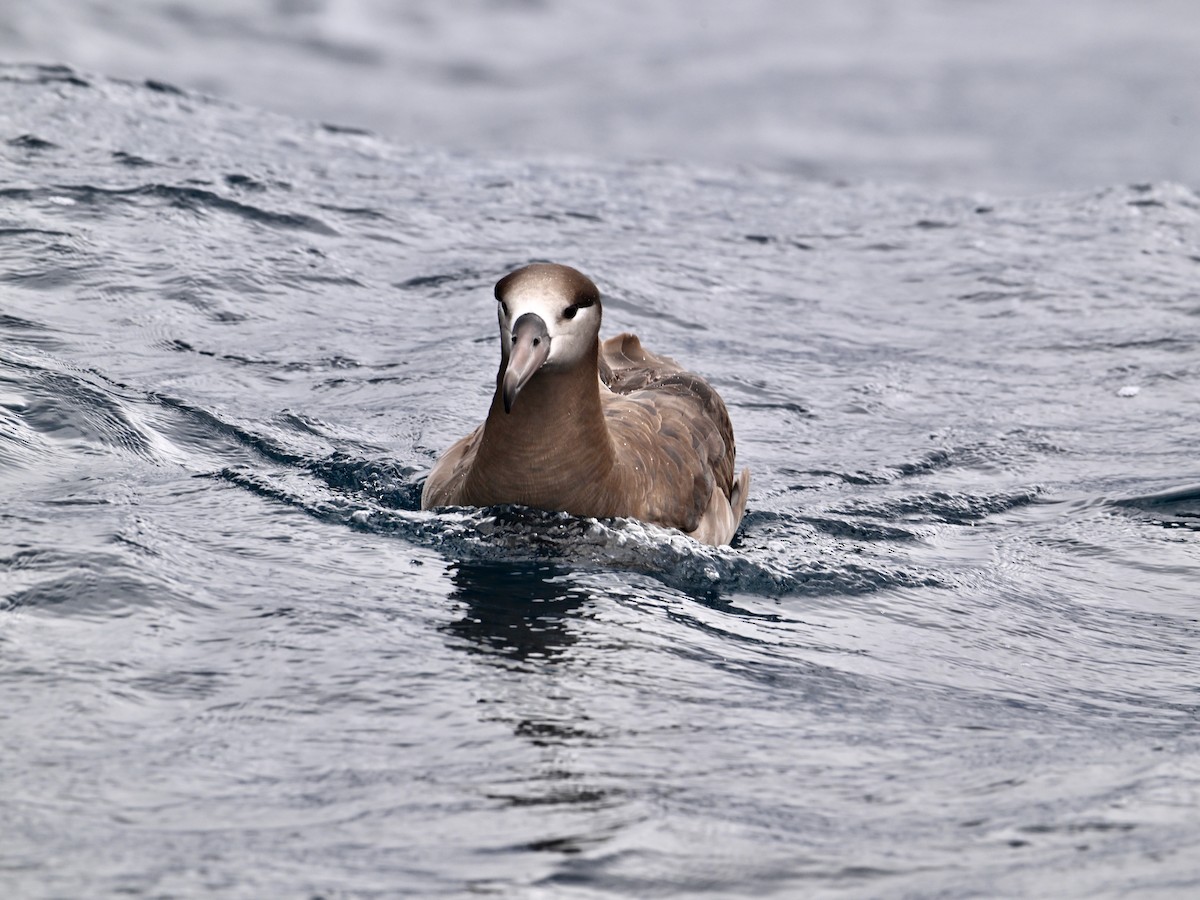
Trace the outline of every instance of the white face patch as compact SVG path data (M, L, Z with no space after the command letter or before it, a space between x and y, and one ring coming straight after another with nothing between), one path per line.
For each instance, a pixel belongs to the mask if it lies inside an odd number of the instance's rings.
M512 325L525 313L534 313L545 322L550 339L550 352L543 369L567 369L584 359L593 347L600 328L600 305L576 306L572 304L572 297L561 292L561 286L547 280L514 286L505 296L503 304L497 303L503 353L507 355L512 339Z

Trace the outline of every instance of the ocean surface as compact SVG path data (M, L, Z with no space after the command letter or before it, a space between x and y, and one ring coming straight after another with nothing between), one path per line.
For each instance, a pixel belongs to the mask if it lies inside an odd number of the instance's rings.
M0 63L0 895L17 898L111 897L1190 897L1200 893L1200 179L1195 70L1171 66L1197 15L1172 27L1118 15L1079 33L1104 73L1143 72L1045 166L1004 148L1062 137L1051 90L1024 130L1010 121L951 166L939 155L964 148L918 121L920 154L877 165L901 131L870 113L881 99L824 57L847 108L803 166L786 150L738 165L736 147L686 153L687 127L662 125L663 146L523 146L462 125L462 141L322 109L272 111L231 89L222 100L130 54ZM655 527L506 508L420 512L420 485L437 455L485 415L498 358L492 283L533 258L570 263L595 278L605 299L605 335L627 330L707 376L727 400L752 484L747 517L732 548L710 548ZM102 48L122 5L47 3L40 9ZM199 36L257 35L260 67L292 54L229 13ZM570 16L551 4L489 3L474 23L484 47L489 16ZM0 46L29 41L32 4L0 21ZM688 30L662 65L702 69ZM918 46L866 70L922 72ZM765 52L746 80L774 83L782 57ZM1067 84L1082 56L1036 57ZM495 79L481 75L465 89L464 123ZM812 8L815 42L840 21L832 5ZM157 51L180 66L203 55L181 39ZM352 79L363 58L314 54ZM1135 123L1123 144L1104 141L1108 121ZM856 157L850 122L877 135ZM716 30L718 50L753 34ZM615 102L598 83L580 104ZM186 19L194 8L142 4Z

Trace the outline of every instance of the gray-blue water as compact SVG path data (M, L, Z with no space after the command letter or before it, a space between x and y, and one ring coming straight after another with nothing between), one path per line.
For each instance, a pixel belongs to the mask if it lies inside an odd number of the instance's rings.
M740 168L697 156L651 162L458 147L310 123L183 90L48 64L0 65L0 891L5 897L310 897L1191 896L1200 890L1200 214L1198 155L1138 158L1127 178L1068 185L1049 170L974 163L944 178L888 177L841 142L813 170ZM659 529L512 510L418 512L419 484L438 453L483 418L497 361L492 282L533 257L571 263L594 277L605 296L606 335L625 329L705 374L727 399L753 484L747 518L733 548L709 549ZM746 78L771 82L777 61L768 53ZM1136 91L1112 99L1127 112L1148 108ZM851 108L861 83L834 80Z

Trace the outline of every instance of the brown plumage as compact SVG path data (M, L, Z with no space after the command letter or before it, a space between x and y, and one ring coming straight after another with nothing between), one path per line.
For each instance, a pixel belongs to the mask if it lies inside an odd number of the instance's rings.
M734 477L735 448L732 427L724 402L703 378L645 350L636 336L624 333L600 343L601 303L595 284L573 268L539 263L512 272L496 285L501 333L501 364L487 421L451 447L436 463L423 489L422 508L510 503L592 517L629 517L678 529L708 544L723 544L731 541L744 512L749 483L749 469Z

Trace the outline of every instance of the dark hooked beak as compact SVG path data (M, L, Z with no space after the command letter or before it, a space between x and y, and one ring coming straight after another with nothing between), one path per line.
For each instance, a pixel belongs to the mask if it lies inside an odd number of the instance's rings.
M518 318L512 327L512 341L502 382L502 389L505 412L509 413L517 395L537 370L545 363L550 351L550 338L546 324L541 317L533 313L525 313Z

